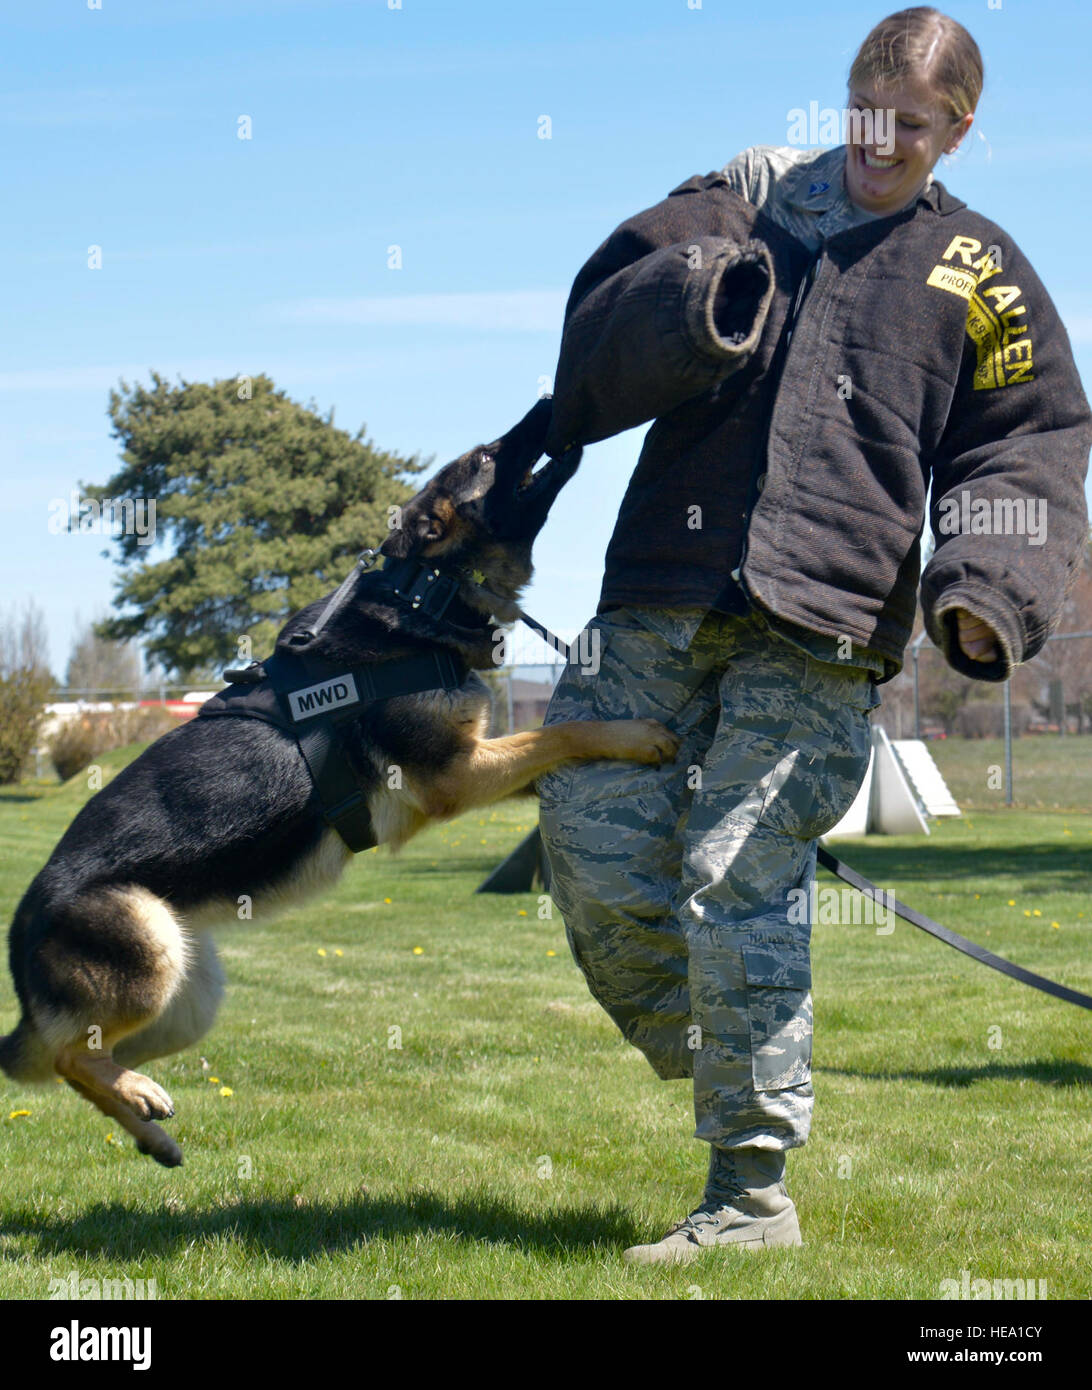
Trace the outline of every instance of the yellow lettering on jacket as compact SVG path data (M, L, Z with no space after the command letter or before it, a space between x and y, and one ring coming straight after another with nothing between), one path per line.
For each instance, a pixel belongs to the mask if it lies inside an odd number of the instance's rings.
M977 279L973 273L944 265L935 265L927 280L928 285L947 290L969 300L977 287Z
M957 235L951 242L941 258L945 260L951 260L953 256L958 255L964 266L970 267L972 263L972 256L982 250L982 245L977 239Z
M975 345L978 358L973 380L974 390L993 389L1034 379L1032 342L1028 324L1024 320L1027 306L1017 302L1023 297L1020 287L1014 284L985 286L985 282L1001 274L1001 266L991 250L975 259L983 245L974 238L956 235L941 256L944 261L958 260L962 266L936 264L927 277L927 285L955 294L968 301L966 332Z

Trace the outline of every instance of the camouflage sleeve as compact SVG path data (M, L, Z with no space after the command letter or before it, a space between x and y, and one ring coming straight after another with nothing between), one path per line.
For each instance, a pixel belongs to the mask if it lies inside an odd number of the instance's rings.
M752 147L739 154L725 165L722 172L732 190L750 202L755 203L754 191L756 179L755 157L758 147Z
M727 164L722 171L732 190L757 207L762 207L768 200L772 185L791 163L783 159L777 165L771 157L777 147L759 145L746 149Z

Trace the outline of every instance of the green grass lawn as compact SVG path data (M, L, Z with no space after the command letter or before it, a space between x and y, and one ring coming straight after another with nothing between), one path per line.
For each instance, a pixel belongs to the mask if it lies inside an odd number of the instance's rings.
M805 1248L755 1256L720 1250L685 1268L632 1269L620 1261L624 1246L658 1237L699 1199L708 1151L695 1141L688 1083L661 1083L590 998L565 944L562 920L534 895L474 895L473 888L534 822L534 801L510 801L423 834L396 860L379 851L358 856L335 893L271 924L241 923L220 939L231 986L218 1026L197 1049L147 1066L172 1094L185 1166L164 1171L63 1084L27 1089L0 1078L0 1295L47 1297L51 1277L155 1279L160 1299L331 1298L938 1298L943 1279L1046 1279L1051 1300L1092 1296L1088 1194L1092 1189L1091 1016L998 976L900 922L889 936L864 925L814 928L816 1113L810 1144L789 1156L789 1186L800 1210ZM912 905L1031 968L1092 993L1092 815L990 810L936 825L932 837L838 841L838 855ZM6 917L87 792L80 778L60 789L26 787L0 792L0 904ZM0 988L0 1026L10 1028L16 1007L6 970Z
M1047 735L1024 736L1013 740L1013 805L1027 809L1066 810L1077 808L1086 811L1092 806L1092 735ZM948 739L930 740L927 745L959 806L965 809L1000 809L1005 807L1004 773L1005 759L1003 739Z

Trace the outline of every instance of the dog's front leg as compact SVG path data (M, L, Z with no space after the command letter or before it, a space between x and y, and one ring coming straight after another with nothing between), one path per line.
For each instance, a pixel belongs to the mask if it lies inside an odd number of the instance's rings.
M422 791L429 816L440 818L455 816L474 807L486 805L520 789L561 762L571 759L618 759L657 765L675 756L680 740L655 719L604 721L569 721L509 736L477 741L443 774L435 778Z

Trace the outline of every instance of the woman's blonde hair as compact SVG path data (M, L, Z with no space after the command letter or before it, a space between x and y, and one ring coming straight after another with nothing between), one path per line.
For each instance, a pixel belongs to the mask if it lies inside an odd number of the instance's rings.
M970 33L955 20L931 7L918 6L899 11L880 21L864 40L850 70L850 85L855 86L870 82L881 88L892 87L907 79L923 80L954 122L974 112L982 91L984 76L980 50Z

